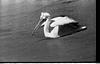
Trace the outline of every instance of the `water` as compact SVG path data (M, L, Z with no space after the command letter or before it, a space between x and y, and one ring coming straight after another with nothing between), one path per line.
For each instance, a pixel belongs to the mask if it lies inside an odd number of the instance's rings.
M6 29L14 27L19 26L16 22L19 20L16 21L15 19L20 17L20 18L24 16L25 15L26 16L28 15L25 13L33 12L47 5L48 5L53 2L56 2L56 0L0 0L1 1L0 4L1 2L0 7L0 28L2 29ZM24 14L23 16L19 14ZM15 16L15 15L19 15L20 16Z
M33 10L33 11L37 9L38 8L42 7L42 6L50 4L53 0L52 1L46 0L1 0L1 8L0 9L1 9L0 13L1 11L1 16L8 15L15 14L23 12L27 12Z

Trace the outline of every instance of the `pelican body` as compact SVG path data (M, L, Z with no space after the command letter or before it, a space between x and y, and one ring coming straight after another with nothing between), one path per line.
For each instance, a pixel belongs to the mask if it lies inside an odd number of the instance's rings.
M39 25L41 24L42 27L43 25L44 36L50 38L56 38L61 37L65 35L70 34L73 32L84 29L86 29L86 26L80 26L77 21L73 20L73 19L66 16L61 16L53 18L51 18L49 13L45 12L42 12L40 18L40 20L34 29L35 32L37 30ZM50 28L51 28L51 29L50 30Z

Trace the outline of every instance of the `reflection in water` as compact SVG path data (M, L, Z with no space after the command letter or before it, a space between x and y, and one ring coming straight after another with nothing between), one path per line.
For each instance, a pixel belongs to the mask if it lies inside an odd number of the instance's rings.
M47 42L47 47L49 50L50 55L56 56L59 57L63 57L66 53L65 49L66 51L66 48L64 44L61 39L54 39Z

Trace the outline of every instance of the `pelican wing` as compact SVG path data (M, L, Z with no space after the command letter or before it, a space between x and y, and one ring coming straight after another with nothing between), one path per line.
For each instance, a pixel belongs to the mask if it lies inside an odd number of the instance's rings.
M51 20L55 21L49 26L53 27L66 24L74 22L78 22L68 17L57 17L52 19Z

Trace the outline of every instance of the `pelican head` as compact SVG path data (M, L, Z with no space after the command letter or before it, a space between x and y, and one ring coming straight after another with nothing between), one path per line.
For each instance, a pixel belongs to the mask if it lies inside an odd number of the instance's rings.
M47 12L41 12L41 14L40 19L37 25L35 26L34 31L36 31L39 27L39 25L43 26L43 24L50 16L51 15Z
M40 20L41 19L46 19L51 16L50 15L48 12L41 12Z

